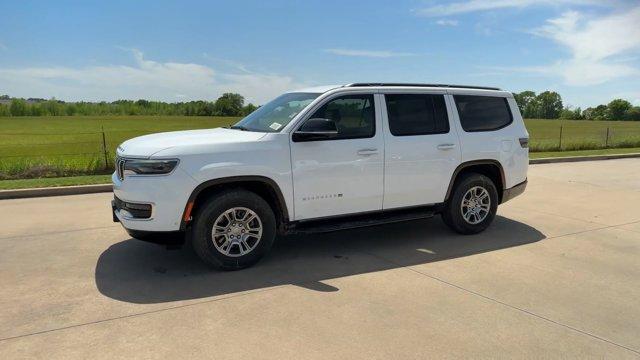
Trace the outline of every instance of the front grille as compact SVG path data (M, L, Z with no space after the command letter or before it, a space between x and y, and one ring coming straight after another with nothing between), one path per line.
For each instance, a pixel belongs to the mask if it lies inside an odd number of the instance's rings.
M124 179L124 172L125 164L126 160L125 159L121 157L117 157L116 160L116 170L117 176L122 182Z
M144 204L127 202L123 201L114 195L114 205L117 210L124 210L128 212L135 218L143 219L147 219L151 217L152 210L152 206L149 204Z

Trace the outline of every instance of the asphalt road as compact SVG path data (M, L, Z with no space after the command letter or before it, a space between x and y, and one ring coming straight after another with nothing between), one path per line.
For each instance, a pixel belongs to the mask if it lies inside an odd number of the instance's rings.
M463 237L448 231L438 218L329 234L280 239L266 260L251 269L237 272L219 272L208 269L187 249L170 251L129 238L119 225L112 223L109 208L110 194L102 194L0 201L0 358L235 358L316 359L482 357L521 358L640 358L640 158L563 164L534 165L530 167L529 188L524 195L501 207L494 225L481 235Z

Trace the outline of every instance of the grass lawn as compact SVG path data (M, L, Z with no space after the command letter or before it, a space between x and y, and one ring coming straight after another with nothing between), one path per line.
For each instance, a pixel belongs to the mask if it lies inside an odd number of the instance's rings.
M4 180L0 181L0 190L47 187L49 187L79 185L102 184L110 183L111 175L90 175L86 176L80 176L57 178L22 179L16 180Z
M58 117L8 117L0 118L0 179L73 176L99 173L112 168L116 147L125 140L145 134L170 131L221 127L237 122L238 118L228 117L147 116L62 116ZM104 129L104 141L106 145L106 158L104 153L102 129Z
M583 150L603 148L607 145L611 147L640 147L640 121L602 121L568 120L526 119L525 123L530 135L530 148L534 151L558 151L560 143L560 129L562 125L562 150ZM609 133L607 142L607 128Z

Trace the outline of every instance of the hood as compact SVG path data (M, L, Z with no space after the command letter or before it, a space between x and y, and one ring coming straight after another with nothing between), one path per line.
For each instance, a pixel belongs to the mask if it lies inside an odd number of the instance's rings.
M145 157L149 157L160 151L175 147L188 146L210 145L232 143L236 143L256 141L266 135L266 133L223 128L181 131L152 134L138 137L126 141L117 147L117 154L120 156Z

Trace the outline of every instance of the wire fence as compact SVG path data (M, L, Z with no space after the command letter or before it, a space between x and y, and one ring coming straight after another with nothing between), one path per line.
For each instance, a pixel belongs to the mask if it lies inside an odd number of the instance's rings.
M65 133L61 132L0 132L0 179L108 173L113 171L116 146L130 138L154 132L142 129L113 130L109 131L102 130L93 132L85 131ZM557 124L548 121L528 120L527 125L530 135L530 151L535 152L640 147L640 123L623 122L606 126L597 122L573 122Z

